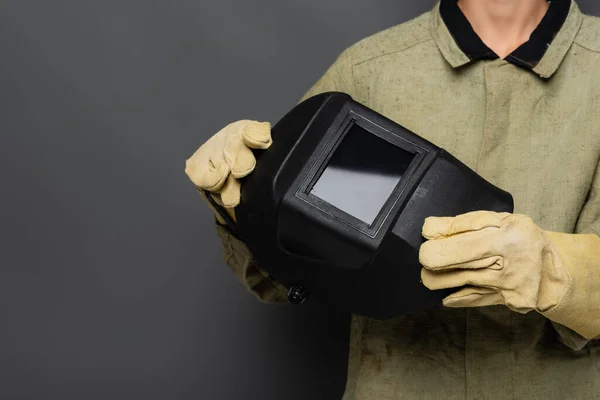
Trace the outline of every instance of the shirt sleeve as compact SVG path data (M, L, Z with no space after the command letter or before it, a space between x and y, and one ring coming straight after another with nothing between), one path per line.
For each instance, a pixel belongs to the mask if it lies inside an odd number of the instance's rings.
M267 304L284 303L288 301L285 287L271 278L267 272L258 265L255 259L243 241L237 237L225 226L223 221L217 215L216 226L217 233L222 245L223 257L226 263L230 268L239 282L255 296L260 301ZM349 54L350 50L345 50L300 100L300 102L318 94L333 91L344 92L355 98L354 81L352 73L352 66Z
M322 93L331 92L343 92L348 94L354 98L358 97L355 83L352 58L351 53L351 48L348 48L339 55L333 64L329 67L325 73L305 94L300 100L301 102L311 97Z
M599 161L594 174L593 181L584 206L581 211L574 232L576 234L591 234L600 235L600 163ZM582 350L590 341L572 330L553 321L551 321L562 343L575 350ZM599 337L591 340L600 340L600 335Z

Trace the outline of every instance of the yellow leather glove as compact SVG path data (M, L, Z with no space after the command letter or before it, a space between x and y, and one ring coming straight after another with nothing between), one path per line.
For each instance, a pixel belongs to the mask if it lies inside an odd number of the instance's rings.
M446 307L474 307L496 305L505 305L516 312L525 313L535 310L554 322L564 325L589 340L600 336L600 237L592 234L569 234L545 231L538 227L528 216L516 214L478 211L452 217L431 217L426 219L423 228L423 236L428 240L421 246L419 257L423 267L421 275L423 284L431 290L465 287L442 300Z
M204 191L208 191L213 199L224 208L235 222L234 208L239 204L241 186L239 180L252 172L257 164L251 149L268 149L272 143L270 123L247 120L240 120L225 127L198 148L196 152L186 161L185 172L209 205L221 225L225 225L225 221L208 200ZM262 302L271 304L288 302L285 287L270 278L267 272L261 269L245 244L221 226L216 227L222 245L224 260L239 281L255 296Z
M272 143L270 123L266 122L260 122L248 120L240 120L226 126L202 145L198 149L186 162L185 172L198 189L209 191L216 202L226 208L231 216L235 219L233 208L239 204L241 187L238 179L245 177L255 169L256 161L251 149L268 149ZM220 223L224 223L218 213L213 209Z

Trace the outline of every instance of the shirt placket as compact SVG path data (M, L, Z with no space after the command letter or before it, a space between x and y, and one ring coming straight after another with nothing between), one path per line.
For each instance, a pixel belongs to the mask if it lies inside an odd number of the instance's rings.
M505 399L513 398L511 367L513 360L511 346L498 346L497 343L512 344L512 322L510 309L498 307L467 309L466 318L465 368L466 378L466 399L491 399L500 392ZM486 107L481 142L476 161L476 172L492 183L498 179L502 164L499 159L503 150L501 145L509 127L511 87L510 69L515 67L502 60L482 61L483 69Z

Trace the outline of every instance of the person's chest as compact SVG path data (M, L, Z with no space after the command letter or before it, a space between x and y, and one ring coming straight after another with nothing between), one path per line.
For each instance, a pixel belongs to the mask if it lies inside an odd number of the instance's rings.
M557 73L549 81L500 60L480 62L453 70L432 46L422 46L400 53L386 55L354 66L358 100L446 150L493 184L511 192L515 201L515 212L529 215L544 229L572 232L587 198L600 157L600 71L590 62L572 53L566 57ZM574 360L570 350L558 343L548 321L536 312L521 316L501 306L478 309L441 309L413 316L403 316L390 321L375 321L356 317L351 354L353 399L376 399L441 397L446 398L561 398L573 394L585 397L600 390L597 383L598 345L593 343L586 354Z
M418 63L407 53L396 55L392 54L355 67L362 99L368 106L448 151L487 180L512 194L515 201L515 212L529 215L544 229L571 231L575 225L579 211L586 199L600 155L600 110L598 103L600 92L593 66L587 68L574 57L565 59L561 68L551 80L543 80L531 72L521 69L502 60L477 62L457 70L451 69L443 59L432 54L415 54L427 59L427 63Z

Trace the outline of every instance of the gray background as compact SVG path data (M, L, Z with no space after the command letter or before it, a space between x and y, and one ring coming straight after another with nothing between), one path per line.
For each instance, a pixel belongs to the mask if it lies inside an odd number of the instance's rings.
M429 9L434 1L366 0L307 0L300 2L272 0L167 1L104 0L0 1L0 399L339 399L345 380L348 316L315 307L265 307L244 291L224 265L210 214L184 174L184 162L204 140L230 121L245 118L276 122L308 89L346 46L372 33L407 20ZM578 2L585 12L598 14L600 5L590 0Z

